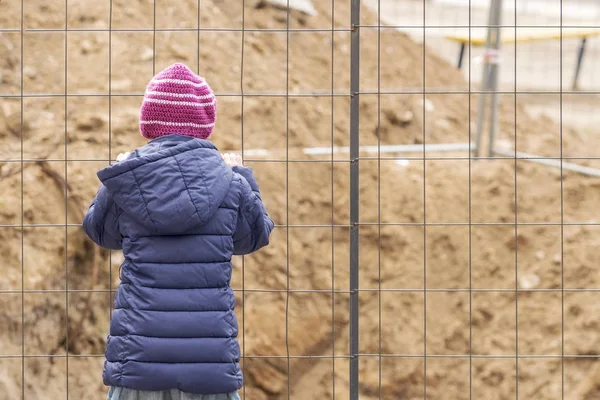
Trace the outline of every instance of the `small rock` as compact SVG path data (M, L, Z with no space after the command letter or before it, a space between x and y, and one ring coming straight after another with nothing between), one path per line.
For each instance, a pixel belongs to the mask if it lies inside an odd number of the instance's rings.
M558 253L554 255L552 262L556 265L560 265L562 262L562 258L560 253Z
M398 118L401 123L405 124L409 124L413 119L414 115L412 111L408 110L407 109L404 113L400 114Z
M35 80L37 76L37 72L36 69L30 66L24 66L23 71L24 76L33 80Z
M529 245L530 241L528 237L522 234L518 234L516 238L515 237L511 235L511 237L507 240L506 245L509 249L514 250L520 249L525 247Z
M540 250L536 252L536 259L539 261L543 260L545 256L545 253L541 250Z
M425 111L428 112L433 112L435 109L434 103L429 100L430 99L425 99L424 101L425 107Z
M405 126L411 123L414 117L413 112L409 110L403 111L400 115L396 114L393 110L383 110L383 113L386 118L392 125Z
M82 54L88 54L93 51L93 46L92 42L88 40L85 40L81 42L81 50Z
M541 280L539 276L535 274L531 273L533 274L527 274L520 277L519 280L520 287L524 289L531 289L535 288L540 285Z
M83 131L89 131L96 130L103 127L105 124L105 120L101 116L93 115L83 115L77 120L76 125L77 129Z
M420 112L422 115L424 110L426 113L430 113L435 111L435 107L432 101L426 98L424 99L420 96L414 98L413 103L412 105L414 110Z
M154 52L152 48L148 47L145 47L140 56L140 59L143 61L147 61L152 60L154 56Z

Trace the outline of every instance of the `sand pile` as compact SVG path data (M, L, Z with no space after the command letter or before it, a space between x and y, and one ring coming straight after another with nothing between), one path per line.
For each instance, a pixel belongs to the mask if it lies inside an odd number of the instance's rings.
M0 157L19 160L23 136L23 158L73 161L24 162L23 183L19 163L0 163L0 225L21 224L21 182L24 224L45 224L34 228L0 227L0 251L5 268L0 290L20 290L22 274L26 290L65 290L67 267L69 290L105 290L105 292L65 292L25 293L23 306L20 293L2 294L0 354L21 354L21 326L24 321L25 354L56 356L25 359L25 382L21 383L21 358L0 360L0 398L16 398L25 384L26 399L62 398L67 390L66 342L67 322L69 341L68 391L73 398L102 398L104 389L100 381L102 358L86 356L103 353L111 300L108 290L117 286L120 254L94 250L77 226L98 185L95 173L109 157L143 144L137 126L140 96L153 70L153 45L156 41L156 71L177 60L197 67L219 94L219 125L213 139L222 150L266 149L269 154L247 156L258 177L270 213L278 225L270 247L237 263L233 284L238 291L240 325L243 329L247 400L287 398L288 385L294 399L348 398L348 328L349 165L346 154L315 156L304 155L302 147L349 145L349 88L350 32L326 30L349 28L349 2L336 2L333 19L330 1L316 3L317 17L292 11L289 27L324 30L289 34L289 69L286 64L286 11L246 0L245 25L249 30L242 35L240 2L201 1L201 28L228 28L232 31L202 31L197 48L198 31L116 32L72 32L67 41L67 83L65 79L64 33L26 33L24 85L25 93L70 94L108 94L109 40L112 45L112 97L68 96L65 127L65 97L24 98L25 126L20 126L20 98L3 99L0 109ZM414 355L381 358L382 399L422 399L425 378L428 398L469 399L469 358L416 358L420 354L453 355L469 353L471 340L473 354L510 356L516 353L517 311L520 355L561 354L561 293L549 292L520 293L516 307L514 285L530 289L560 289L563 259L565 288L596 288L597 238L594 226L567 225L561 230L561 184L559 171L515 160L478 161L458 160L467 153L432 155L428 161L361 160L360 288L372 290L361 292L361 354ZM476 96L442 93L426 95L434 110L423 120L423 88L429 92L440 86L468 90L458 71L393 29L381 29L381 88L390 93L380 96L381 118L376 94L361 94L361 145L377 145L379 131L382 144L407 144L467 142ZM501 140L517 144L518 150L553 156L560 155L561 130L548 119L532 120L511 95L502 99ZM596 292L564 293L565 354L597 354ZM515 391L515 359L474 358L471 369L473 398L513 398ZM561 394L561 359L545 358L519 361L519 395L524 398L551 399ZM562 221L573 224L595 220L600 181L567 173L563 183ZM1 92L20 94L20 38L16 32L0 35ZM153 28L153 1L114 1L112 28ZM196 28L198 19L197 1L157 2L157 28ZM361 89L368 93L377 92L378 29L362 28ZM107 29L108 5L72 0L69 4L69 27ZM26 27L64 28L64 5L27 5ZM362 399L380 398L378 356L363 356L360 362ZM567 393L571 393L595 360L569 358L565 363ZM563 151L575 155L588 144L564 128L562 138ZM21 12L11 3L0 3L0 23L9 28ZM376 17L364 8L363 25L376 24ZM333 363L331 358L285 358L289 356L338 356ZM469 283L473 288L498 290L468 294ZM318 93L285 99L286 88L292 94ZM454 289L423 294L425 281L428 289ZM240 82L242 39L244 54L243 78ZM515 232L515 214L521 224Z

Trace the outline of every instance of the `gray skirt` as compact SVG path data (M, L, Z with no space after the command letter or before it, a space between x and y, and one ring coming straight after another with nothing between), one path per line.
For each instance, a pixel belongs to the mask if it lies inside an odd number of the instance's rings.
M240 400L239 396L236 391L228 394L219 394L209 395L186 393L176 389L161 391L143 391L119 387L111 387L108 393L107 400Z

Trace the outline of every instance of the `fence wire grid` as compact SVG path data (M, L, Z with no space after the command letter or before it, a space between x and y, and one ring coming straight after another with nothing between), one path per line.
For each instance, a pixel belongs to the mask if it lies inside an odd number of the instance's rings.
M138 123L123 111L137 107L143 94L138 84L124 81L122 57L130 56L131 80L148 81L163 65L182 60L210 81L222 105L214 139L223 151L240 151L246 164L254 167L260 186L273 179L263 194L276 223L272 247L234 261L232 285L236 293L245 384L239 395L244 399L557 399L600 399L598 308L596 199L600 198L595 131L595 49L586 56L581 87L571 89L572 59L563 65L563 52L576 52L577 44L563 38L563 29L598 29L599 25L570 15L563 25L563 0L555 19L518 22L525 5L515 0L502 10L515 18L495 27L517 38L519 29L559 29L559 38L546 41L559 48L544 60L557 64L558 82L547 82L542 61L526 71L528 82L518 80L524 46L540 57L536 43L503 43L498 87L480 87L480 77L491 64L477 61L483 50L471 46L472 33L494 28L485 23L490 2L468 2L468 7L448 1L336 0L312 3L315 11L298 11L310 1L169 1L105 2L106 21L85 18L87 4L80 0L0 2L0 49L9 61L0 65L0 186L0 249L7 273L0 287L2 332L0 350L0 399L106 398L101 378L104 340L112 310L121 252L100 252L81 236L81 219L99 182L91 180L98 168L113 163L118 152L130 150ZM482 118L484 148L492 125L499 129L491 154L475 154L475 125ZM481 95L498 96L498 120L492 124L474 109ZM106 69L106 90L90 81L75 82L70 75L99 65ZM213 68L204 48L226 53L232 42L238 43L228 69ZM459 44L441 37L461 31L469 37L462 72L453 65ZM309 47L329 61L320 64L301 46L307 65L299 65L295 39L308 40L317 37ZM300 69L311 69L323 79L300 90ZM256 84L257 71L281 80L283 85ZM179 37L194 41L195 56L177 49ZM173 22L192 8L196 27ZM239 138L227 139L218 124L234 125ZM65 21L62 26L40 23L40 13ZM408 22L395 15L408 9L421 18ZM263 128L277 131L266 140L255 139ZM135 35L144 35L150 50L144 54ZM262 102L275 106L272 112L256 114ZM71 44L75 35L90 35L86 43ZM211 25L230 17L231 26ZM52 89L44 79L60 79ZM595 34L590 34L589 46L596 46ZM40 218L40 203L49 218ZM484 114L494 111L486 102ZM105 131L105 139L91 137ZM171 25L158 24L163 16ZM276 62L268 60L278 50Z

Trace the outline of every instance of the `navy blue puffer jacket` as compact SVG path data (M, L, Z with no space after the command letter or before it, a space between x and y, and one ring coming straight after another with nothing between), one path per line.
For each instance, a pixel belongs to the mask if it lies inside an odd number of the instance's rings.
M268 244L273 223L267 215L251 170L245 167L228 168L215 146L211 142L180 135L168 135L154 140L131 154L128 159L97 172L102 184L84 219L84 229L94 242L109 249L123 250L125 259L122 266L121 283L117 289L107 346L103 378L106 385L153 391L175 389L190 393L213 394L234 392L242 386L242 374L239 366L240 350L237 339L238 325L234 312L235 296L229 284L232 272L231 255L248 254Z

